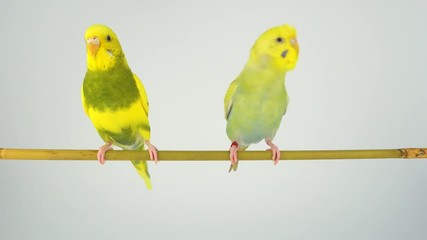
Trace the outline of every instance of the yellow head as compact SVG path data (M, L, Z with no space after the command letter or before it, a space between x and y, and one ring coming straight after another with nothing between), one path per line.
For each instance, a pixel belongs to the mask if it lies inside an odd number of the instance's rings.
M251 50L249 62L255 64L259 64L265 67L272 67L280 71L287 71L292 70L295 66L297 62L299 53L299 48L296 33L296 29L289 25L283 25L271 28L264 32L255 42Z
M118 39L116 35L109 27L100 24L96 24L91 26L87 29L85 33L85 37L87 56L87 63L88 69L93 70L107 70L113 66L119 60L123 60L126 62Z

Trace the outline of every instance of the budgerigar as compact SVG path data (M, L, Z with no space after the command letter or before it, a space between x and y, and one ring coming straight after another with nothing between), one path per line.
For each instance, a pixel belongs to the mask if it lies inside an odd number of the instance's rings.
M143 150L145 144L148 148L150 158L157 163L157 150L155 146L150 143L150 127L148 118L149 106L148 100L144 86L140 80L131 70L127 62L116 34L107 26L97 24L91 26L86 30L85 35L87 58L87 70L81 91L83 107L99 134L106 144L100 147L97 155L98 159L101 164L105 164L105 153L115 145L127 150ZM151 189L151 182L146 161L132 161L140 176L143 178L148 189Z
M227 121L227 126L226 131L229 138L232 142L230 149L230 157L231 165L230 169L236 170L238 162L237 153L238 150L244 150L251 144L257 143L264 139L272 152L272 158L276 166L280 159L280 150L272 141L279 127L282 118L286 111L288 103L288 97L285 86L285 78L287 71L293 70L298 60L299 50L295 28L289 25L281 25L270 29L264 32L255 42L250 52L249 59L238 77L231 83L225 96L224 103L225 117Z

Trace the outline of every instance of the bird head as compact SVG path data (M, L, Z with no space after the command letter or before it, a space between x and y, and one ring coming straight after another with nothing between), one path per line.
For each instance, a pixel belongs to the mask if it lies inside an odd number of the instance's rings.
M120 57L124 59L124 55L122 51L121 46L118 39L116 35L109 27L100 24L96 24L89 27L86 31L84 36L86 44L87 58L88 68L94 70L106 70L113 66Z
M257 64L260 64L265 67L272 67L280 71L288 71L294 69L295 66L298 60L299 50L296 33L296 29L289 25L285 24L280 26L274 27L269 29L262 34L260 36L255 42L251 50L250 58L250 62Z

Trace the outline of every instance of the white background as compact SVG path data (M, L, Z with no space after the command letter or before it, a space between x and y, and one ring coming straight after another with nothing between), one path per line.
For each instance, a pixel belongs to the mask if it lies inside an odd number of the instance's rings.
M286 23L296 26L301 50L297 68L288 74L286 83L290 99L290 105L274 142L284 150L426 147L427 127L427 75L425 69L427 57L426 2L413 0L383 1L226 1L89 1L28 1L0 2L0 147L18 148L96 149L103 143L81 107L80 89L86 69L86 59L83 35L87 27L95 23L109 25L117 34L132 70L140 76L148 92L151 110L152 142L161 150L226 150L230 144L225 132L226 123L223 117L223 97L231 81L237 76L247 59L250 48L257 37L268 28ZM350 161L286 161L275 167L271 162L241 162L237 173L228 174L229 162L162 162L157 166L149 163L154 190L148 192L130 162L108 162L104 167L93 161L0 161L0 239L427 239L427 161L413 160L354 160ZM261 143L249 149L262 150L267 147Z

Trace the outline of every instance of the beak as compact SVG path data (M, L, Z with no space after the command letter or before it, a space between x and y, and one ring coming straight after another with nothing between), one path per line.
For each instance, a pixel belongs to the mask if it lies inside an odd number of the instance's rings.
M292 38L294 39L291 39L291 44L296 50L298 54L299 52L299 47L298 42L296 38Z
M87 48L92 55L95 56L99 48L100 44L100 42L98 38L96 37L93 37L86 39Z

